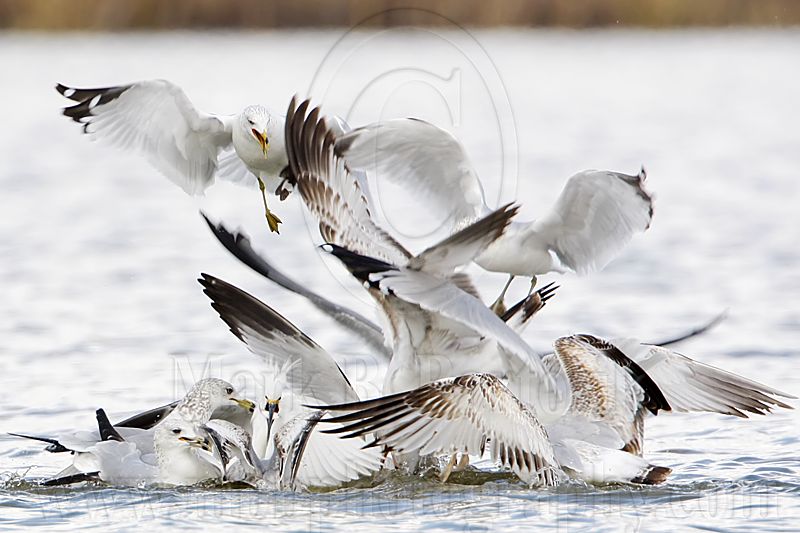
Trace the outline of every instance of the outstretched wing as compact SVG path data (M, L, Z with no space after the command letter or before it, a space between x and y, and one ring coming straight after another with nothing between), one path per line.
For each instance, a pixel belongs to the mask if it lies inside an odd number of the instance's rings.
M662 347L642 344L633 339L613 341L615 345L647 372L663 392L666 399L675 411L686 412L704 411L746 417L747 413L766 414L776 407L791 409L792 407L777 398L795 399L796 397L773 388L721 369L700 362Z
M341 427L325 430L326 433L340 434L347 438L373 433L377 438L370 446L384 445L398 452L417 452L422 455L432 454L465 453L472 455L482 455L488 440L493 459L508 467L524 481L533 484L554 485L556 481L555 461L551 444L544 429L531 411L510 392L497 378L489 374L469 374L462 376L435 381L414 390L368 401L323 407L328 410L351 412L322 421L345 424Z
M58 84L57 91L76 103L63 109L64 115L83 125L83 131L95 138L120 148L133 150L145 155L154 166L189 194L200 194L213 183L219 150L232 144L231 129L227 118L213 116L197 110L179 87L165 80L148 80L121 86L91 89L77 89Z
M633 176L607 171L587 170L572 176L567 182L551 211L545 216L531 224L531 230L542 236L565 266L579 273L585 273L602 268L628 243L635 233L645 231L649 226L653 215L652 198L644 189L645 173L643 168L639 175Z
M266 257L252 248L249 237L241 231L232 232L221 223L213 224L206 215L201 213L214 235L222 245L238 259L253 270L287 290L306 298L316 307L366 342L374 352L381 355L388 361L391 354L385 345L382 331L380 327L362 315L348 308L331 301L297 282L273 266Z
M429 201L444 212L449 212L455 225L465 220L472 220L484 213L485 205L483 191L475 171L460 142L450 133L425 121L412 118L405 118L376 123L357 128L336 140L336 152L344 158L350 167L374 171L377 179L385 179L406 187L425 201Z
M321 234L325 241L343 246L363 254L368 254L394 264L405 264L412 255L372 220L367 202L355 176L351 174L343 159L334 153L335 133L326 123L324 118L319 118L319 107L308 113L309 99L296 106L296 96L291 102L287 112L285 127L285 140L290 169L297 180L297 187L307 207L318 220Z
M277 312L256 298L228 283L207 274L201 274L199 281L204 288L204 292L212 301L212 306L237 337L246 344L251 352L278 367L297 360L300 364L293 365L287 376L287 383L298 396L313 397L325 402L357 401L358 397L350 382L330 355L322 348Z

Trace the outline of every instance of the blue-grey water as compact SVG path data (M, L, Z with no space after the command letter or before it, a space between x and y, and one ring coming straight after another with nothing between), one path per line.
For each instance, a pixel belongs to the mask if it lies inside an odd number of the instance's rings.
M292 94L310 94L354 123L411 114L437 121L462 138L494 204L515 198L524 203L523 217L534 218L554 200L566 177L583 168L610 168L633 173L644 163L656 202L654 224L602 272L585 278L557 276L561 289L526 335L542 351L559 335L580 332L654 340L681 332L728 308L728 317L718 328L679 347L686 354L798 395L800 344L800 118L799 31L482 31L469 34L457 29L353 32L192 33L104 35L1 34L0 211L0 529L250 528L288 530L457 530L677 530L790 530L800 527L800 449L797 410L744 420L714 415L663 415L648 421L645 453L652 461L675 469L667 484L657 487L567 485L553 490L531 490L508 477L463 476L444 486L430 479L393 479L317 494L210 489L41 488L35 482L62 469L68 459L4 434L9 431L38 434L92 426L94 408L103 407L114 418L175 399L205 373L220 376L254 392L263 369L217 318L195 280L201 271L216 274L262 297L336 355L364 397L376 394L382 367L361 345L304 302L271 286L227 255L205 228L197 209L249 231L256 246L303 283L373 317L369 299L342 269L317 254L318 236L296 197L274 207L285 222L281 236L267 234L256 191L220 183L199 200L185 195L139 158L89 141L57 111L64 102L52 87L57 82L89 87L164 77L181 85L200 109L229 114L258 101L282 113ZM414 250L435 238L436 218L418 200L376 183L377 215ZM474 270L479 286L488 300L505 279Z

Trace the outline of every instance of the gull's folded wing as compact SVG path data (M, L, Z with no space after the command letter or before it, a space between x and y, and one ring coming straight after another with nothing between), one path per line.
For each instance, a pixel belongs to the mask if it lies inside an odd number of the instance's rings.
M290 487L333 487L370 475L382 467L383 455L378 448L366 447L363 439L341 439L336 436L320 431L318 423L326 413L322 411L311 412L305 411L296 416L286 424L291 430L283 437L291 441L286 447L288 451L282 470L282 485Z
M136 428L145 430L150 429L156 425L174 410L180 401L176 401L169 404L146 411L132 416L118 423L114 424L115 427Z
M568 414L585 418L590 424L607 426L613 430L623 444L618 447L641 456L644 428L643 422L647 409L655 413L660 409L670 409L661 392L643 371L637 367L632 370L627 367L624 355L609 354L614 347L588 335L574 335L557 339L554 343L555 356L560 363L560 369L570 384L572 400ZM602 442L581 436L585 440L598 444ZM600 438L605 439L604 434L598 433ZM571 423L568 417L566 423Z
M451 275L454 270L470 263L492 243L502 235L518 211L519 207L507 204L485 216L411 258L405 266L412 269L447 276Z

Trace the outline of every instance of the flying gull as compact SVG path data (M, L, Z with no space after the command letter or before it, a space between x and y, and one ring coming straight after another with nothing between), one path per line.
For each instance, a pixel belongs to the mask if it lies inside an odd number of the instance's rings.
M283 143L283 119L260 105L250 105L237 115L224 116L205 113L195 107L180 87L166 80L148 80L115 87L81 89L58 84L57 92L76 103L63 109L64 115L83 125L83 133L117 147L141 153L163 174L187 193L193 195L201 194L214 182L215 176L242 184L257 182L261 191L266 217L271 231L278 232L281 221L267 206L267 190L284 199L290 192L291 179L283 171L286 166L286 155Z
M513 223L501 238L490 245L474 262L487 270L507 273L511 277L493 306L501 315L504 309L504 296L514 276L530 276L534 284L538 275L569 270L582 274L603 268L635 234L648 229L653 215L652 197L644 188L646 174L643 168L638 175L599 170L585 170L569 178L551 210L535 221ZM449 215L455 231L489 212L479 178L460 142L448 132L425 121L409 118L391 120L357 128L336 139L336 153L346 160L350 168L375 169L378 175L408 188Z

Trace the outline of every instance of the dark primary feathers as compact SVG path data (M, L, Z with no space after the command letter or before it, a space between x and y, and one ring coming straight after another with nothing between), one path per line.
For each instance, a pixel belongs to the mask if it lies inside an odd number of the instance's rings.
M98 471L93 472L83 473L83 472L50 479L45 480L41 484L44 486L59 486L90 481L100 481L100 472Z
M672 409L659 387L647 373L634 361L628 357L614 345L607 341L588 334L578 334L573 337L590 345L597 349L606 357L627 371L638 385L642 388L645 394L643 405L654 415L658 414L659 410L671 411Z
M221 223L216 224L210 221L206 215L201 213L213 234L222 245L239 260L256 272L287 290L304 297L319 309L368 343L373 350L381 354L388 359L390 355L384 343L383 333L380 327L362 315L346 307L333 302L297 282L279 270L262 255L253 249L249 237L241 231L232 231L228 229Z
M61 94L67 98L78 103L64 108L62 113L76 122L84 125L83 131L87 134L88 120L93 114L92 112L94 108L108 103L120 97L126 90L130 89L131 85L104 88L80 89L68 87L59 83L56 86L56 90Z
M104 410L102 409L96 409L96 418L98 425L99 433L102 441L106 441L111 440L121 442L125 440L111 424Z
M275 310L246 292L224 281L204 273L198 281L204 288L204 293L212 300L211 304L236 337L240 340L256 355L268 359L289 360L300 361L302 368L296 370L306 376L301 380L292 379L293 384L304 388L303 394L322 395L327 398L338 398L332 401L339 401L343 398L358 398L347 377L329 354L305 334Z
M508 322L512 318L522 311L522 315L519 322L523 324L529 320L540 310L544 307L548 300L554 296L556 290L561 287L552 282L525 297L508 309L501 317L504 322Z
M208 274L202 273L198 281L204 288L204 292L212 301L212 307L219 313L220 317L230 328L231 332L241 340L245 340L241 329L244 325L269 331L276 330L286 335L292 336L311 347L317 347L316 343L281 315L244 291L226 282Z
M371 274L379 273L394 270L398 270L398 268L381 260L356 253L336 244L328 243L322 246L322 249L339 259L352 275L363 283L367 283L374 288L378 288L378 284L370 279Z
M176 401L169 404L152 409L132 416L118 423L114 424L115 427L136 428L145 430L150 429L157 425L161 420L172 412L180 401Z
M344 246L358 253L365 254L400 265L405 263L411 255L404 247L372 220L366 198L355 176L350 173L344 161L334 154L335 133L320 116L319 107L307 112L310 103L307 99L298 106L296 96L291 102L287 111L285 126L285 142L290 168L297 181L297 187L305 204L319 222L319 229L324 241Z
M15 433L7 433L10 435L18 437L37 441L42 442L49 444L45 449L47 451L51 453L58 453L69 452L73 451L64 446L57 440L52 438L33 436Z

